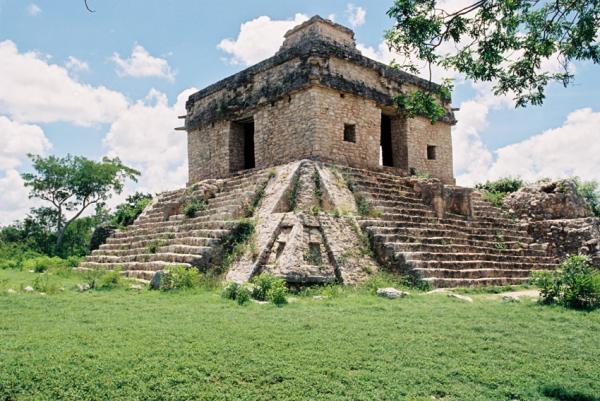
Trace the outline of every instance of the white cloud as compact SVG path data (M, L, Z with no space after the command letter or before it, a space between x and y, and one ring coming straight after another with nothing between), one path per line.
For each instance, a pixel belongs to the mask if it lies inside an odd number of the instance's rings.
M600 180L600 143L597 139L598 128L600 124L600 112L595 112L588 108L576 110L569 114L562 126L544 131L527 139L492 151L483 143L481 136L488 126L488 114L495 110L510 109L514 106L510 95L494 97L489 84L474 84L477 94L475 98L462 103L457 114L458 123L453 131L454 166L458 184L468 186L481 182L508 176L518 176L529 181L547 177L554 178L577 176L587 180L591 179Z
M73 123L79 125L87 125L111 122L127 108L128 102L124 95L101 86L97 87L81 83L71 77L65 68L55 64L51 64L42 56L34 52L20 53L13 41L7 40L0 43L0 109L0 113L7 114L14 120L22 122L47 123L60 121Z
M120 76L143 77L157 77L164 78L170 81L174 81L175 77L175 73L169 65L167 60L165 59L152 56L145 48L140 45L135 45L129 58L125 59L121 58L119 54L115 52L111 58L117 66L117 74Z
M4 116L0 116L0 158L0 226L12 223L16 220L23 218L33 203L28 197L28 191L24 186L22 178L16 168L20 166L27 157L27 153L46 154L52 146L39 126L23 124L12 121Z
M44 134L43 130L39 127L35 125L22 124L11 120L4 116L0 116L0 142L2 145L0 148L0 171L13 169L20 165L26 157L27 153L42 154L46 153L52 146Z
M185 113L185 103L190 94L194 93L197 89L191 88L180 93L174 105L170 107L166 95L153 89L149 93L146 98L135 103L113 123L103 142L108 149L108 156L113 157L118 156L123 161L141 170L143 174L138 185L130 186L130 190L138 190L148 192L155 192L182 187L187 182L187 138L185 132L174 131L175 127L183 123L176 117Z
M26 8L27 13L31 16L35 16L39 15L42 11L42 9L37 5L33 3L30 3Z
M346 8L347 19L351 27L356 28L363 25L366 19L366 12L365 8L349 3Z
M89 66L87 62L78 59L70 55L65 63L65 67L69 70L76 72L81 71L89 71Z
M332 13L333 14L329 14L327 17L328 20L335 22L336 18L336 14Z
M24 218L31 207L33 206L34 202L28 198L28 191L25 187L22 179L18 171L12 169L5 172L5 176L0 176L0 226L8 225Z
M219 43L217 47L227 53L230 57L228 61L234 64L252 65L275 54L282 44L284 39L284 34L292 28L308 20L308 16L301 14L296 14L292 20L273 20L267 16L261 16L257 18L241 24L240 31L236 39L225 38Z

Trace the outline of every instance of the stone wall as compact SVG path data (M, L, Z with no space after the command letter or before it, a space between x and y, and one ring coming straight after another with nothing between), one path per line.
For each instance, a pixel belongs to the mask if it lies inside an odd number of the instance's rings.
M256 166L259 168L272 166L311 157L315 129L314 110L315 106L314 93L310 91L303 91L297 93L293 93L282 99L264 106L257 110L254 115L255 125L255 148Z
M408 167L409 171L414 169L416 173L421 174L425 173L437 178L448 184L454 184L452 151L451 128L449 124L439 121L433 125L428 119L422 117L406 119L407 129L408 134L407 141ZM435 160L428 160L428 146L435 146Z
M216 122L204 124L195 129L188 132L188 161L189 175L188 182L193 183L202 179L224 177L229 174L229 138L231 123L227 121Z
M588 255L595 266L600 268L600 219L591 217L589 218L567 219L536 221L530 221L528 225L528 232L539 244L547 244L548 252L562 260L571 255Z
M311 90L315 104L316 133L315 134L313 155L319 159L362 168L375 167L379 165L379 156L381 111L373 101L349 94L345 94L325 88L316 87ZM354 126L355 136L355 142L344 141L344 133L345 125Z

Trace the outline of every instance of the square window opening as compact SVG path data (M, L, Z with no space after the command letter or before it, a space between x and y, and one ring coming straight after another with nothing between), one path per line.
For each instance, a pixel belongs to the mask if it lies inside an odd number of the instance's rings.
M345 124L344 127L344 136L343 138L345 142L349 142L356 143L356 126L353 124Z
M436 152L436 146L430 145L428 145L427 148L427 159L430 160L436 160L437 155Z

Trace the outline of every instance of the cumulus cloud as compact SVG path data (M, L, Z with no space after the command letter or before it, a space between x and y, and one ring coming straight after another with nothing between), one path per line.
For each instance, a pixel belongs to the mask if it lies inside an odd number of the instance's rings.
M140 45L135 45L129 58L123 59L116 51L111 58L117 67L117 74L120 76L143 77L157 77L166 79L173 82L175 78L175 73L169 65L167 60L162 58L152 56L145 48Z
M482 141L481 136L488 126L488 115L495 110L510 109L514 106L510 96L494 96L491 90L491 84L474 84L477 95L472 99L462 103L457 114L458 123L453 130L454 167L459 185L470 185L507 176L518 176L530 181L546 177L555 178L578 176L587 180L593 179L600 180L600 143L597 139L598 126L600 126L600 112L594 112L590 107L576 110L569 114L561 126L547 130L522 141L491 151Z
M40 54L33 52L20 53L14 42L7 40L0 43L0 109L0 113L10 116L13 120L33 123L68 122L80 125L89 125L97 123L110 123L127 108L128 102L124 95L101 86L96 87L79 82L71 76L66 68L55 64L51 64Z
M28 153L42 154L49 150L52 146L42 130L39 126L19 123L12 121L4 116L0 116L0 142L2 145L0 148L0 171L13 169L20 165Z
M257 18L241 24L240 30L236 39L227 38L222 40L217 47L229 55L229 62L235 64L252 65L275 54L282 44L284 39L284 34L292 28L308 20L308 16L301 14L296 14L293 19L287 20L273 20L267 16L261 16Z
M30 3L26 8L27 13L31 16L35 16L39 15L42 11L42 9L37 5L33 3Z
M53 147L40 127L33 125L23 124L15 122L4 116L0 116L0 158L0 226L12 223L16 220L23 218L33 203L28 197L28 192L17 169L26 159L28 153L45 154Z
M351 27L356 28L364 24L366 19L366 11L364 8L350 3L351 4L347 4L346 11L347 19Z
M184 186L187 180L187 140L185 132L173 131L182 122L176 117L185 113L185 103L190 94L195 92L196 88L190 88L180 93L174 105L170 106L166 95L153 89L149 93L146 98L135 103L112 124L108 133L103 141L110 157L119 157L123 161L141 170L143 174L135 189L148 192L157 192Z
M87 62L78 59L70 55L65 63L65 66L68 70L76 72L81 71L89 71L89 66Z

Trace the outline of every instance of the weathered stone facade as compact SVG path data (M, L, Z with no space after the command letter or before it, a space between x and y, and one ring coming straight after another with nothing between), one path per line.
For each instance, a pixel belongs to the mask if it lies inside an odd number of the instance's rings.
M353 31L317 16L288 32L284 44L275 56L193 94L188 100L185 128L188 134L189 183L203 179L226 177L237 171L253 168L263 168L303 159L321 160L355 167L371 169L384 165L406 172L429 174L447 183L453 183L451 138L450 127L455 121L449 103L445 104L449 113L434 125L424 118L407 119L394 105L393 96L419 89L431 90L437 85L366 58L356 49Z

